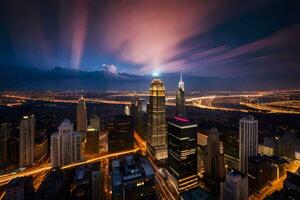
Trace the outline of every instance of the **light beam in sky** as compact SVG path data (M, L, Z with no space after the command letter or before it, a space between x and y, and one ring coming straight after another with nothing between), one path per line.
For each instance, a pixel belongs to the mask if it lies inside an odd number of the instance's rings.
M87 29L88 11L88 0L87 1L75 0L74 6L73 9L74 9L73 14L73 33L72 37L71 58L71 67L78 68L76 69L80 68L80 64L84 46L86 33Z

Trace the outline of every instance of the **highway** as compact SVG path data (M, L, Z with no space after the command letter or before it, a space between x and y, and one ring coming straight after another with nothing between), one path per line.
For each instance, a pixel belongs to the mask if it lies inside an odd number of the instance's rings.
M284 109L280 109L273 106L272 105L271 103L265 104L260 104L250 103L240 102L241 105L246 106L250 108L253 108L259 110L265 111L271 113L279 113L296 114L300 114L300 112L298 111L288 110Z
M78 100L73 100L59 99L45 98L27 97L29 96L13 95L5 94L1 96L7 98L12 98L22 100L26 100L43 101L57 103L70 103L77 104L78 102ZM125 105L129 105L132 103L129 101L121 101L111 100L107 100L96 98L85 98L86 103L87 102L96 103L110 104ZM15 104L18 105L20 104Z
M272 94L272 92L259 92L255 93L243 94L219 95L212 95L197 97L186 98L187 105L193 106L204 109L227 111L245 112L249 112L249 109L233 108L217 107L212 105L211 103L214 99L223 98L244 98L253 99L264 96ZM261 104L245 102L240 102L239 104L246 107L260 111L271 113L279 113L296 114L300 114L300 112L296 110L292 110L293 104L290 110L285 109L281 109L277 107L274 107L274 103L265 103ZM10 98L17 99L22 101L27 100L43 101L47 102L60 103L70 103L77 104L79 100L53 99L55 98L39 97L41 98L27 96L18 94L2 94L1 96L6 98ZM85 102L96 103L110 104L121 105L129 105L132 103L129 101L122 101L98 98L85 98ZM171 106L175 106L175 103L173 103L174 97L167 97L166 100L166 105ZM15 103L17 104L12 103L7 106L16 106L21 104L19 103ZM281 104L282 104L294 101L282 101ZM209 101L209 106L202 102ZM297 104L294 108L299 109ZM277 103L279 102L274 102Z
M14 172L7 174L1 175L0 178L0 186L7 184L9 181L15 178L20 177L35 175L42 172L47 172L52 169L50 163L46 163L38 166L34 166L23 171L18 172ZM67 169L75 167L82 165L96 162L100 161L104 159L107 159L115 157L132 153L134 153L140 150L139 148L134 148L136 149L124 151L116 153L112 153L105 155L100 156L95 158L89 159L85 161L80 162L71 164L61 167L61 169Z

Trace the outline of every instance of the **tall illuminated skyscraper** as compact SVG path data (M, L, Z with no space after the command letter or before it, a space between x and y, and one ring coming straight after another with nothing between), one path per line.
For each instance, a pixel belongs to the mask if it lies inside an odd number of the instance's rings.
M19 167L23 167L25 166L32 165L34 161L34 144L35 128L35 124L36 124L34 115L29 115L31 116L24 116L21 120L20 127L19 146Z
M77 106L77 131L83 133L81 134L85 135L87 128L87 110L85 101L82 95Z
M253 116L250 116L240 119L239 124L239 158L240 160L239 165L239 169L243 174L247 174L248 170L248 157L257 155L258 151L258 122L256 119L255 121Z
M0 124L0 162L4 162L2 163L8 162L9 158L9 153L13 153L12 152L8 152L9 150L10 142L12 133L11 124L7 123L2 123L4 124Z
M148 118L147 129L147 149L151 156L156 160L163 160L168 157L167 150L167 139L166 122L165 99L165 90L163 82L159 79L155 78L152 82L149 90L150 94L149 99L149 103L147 109Z
M73 131L73 124L67 119L65 119L58 128L58 132L52 134L51 137L51 146L50 148L51 152L50 157L51 165L52 167L63 166L74 162L78 162L81 161L81 134L77 132Z
M184 88L184 83L182 79L182 74L181 74L179 83L178 84L178 89L176 93L176 116L183 116L184 118L185 114L185 105Z
M192 123L188 119L180 117L175 117L168 120L168 171L170 175L169 178L171 185L173 185L178 195L183 192L191 189L197 187L199 183L197 171L197 124Z

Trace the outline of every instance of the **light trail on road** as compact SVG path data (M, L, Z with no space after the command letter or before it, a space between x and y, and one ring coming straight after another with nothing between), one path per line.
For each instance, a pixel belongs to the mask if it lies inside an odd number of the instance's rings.
M257 193L256 194L249 197L250 200L260 200L264 199L268 196L275 192L276 191L280 191L283 187L283 183L287 176L287 172L283 175L283 176L278 179L277 179L273 181L271 186L267 186L263 188ZM287 171L289 171L293 173L295 173L298 169L300 166L300 162L296 161L293 161L295 162L289 164Z
M61 169L67 169L78 166L85 164L87 164L97 162L103 159L107 159L113 157L115 157L128 154L133 153L134 153L140 150L140 148L134 148L136 149L124 151L116 153L113 153L105 155L95 158L90 159L82 162L75 163L61 167Z
M213 101L214 99L225 98L257 98L269 95L274 93L272 92L258 92L256 93L242 94L220 95L212 95L197 97L186 98L186 102L191 104L189 106L194 106L199 108L206 109L214 110L244 112L249 112L250 110L238 108L233 108L217 107L210 105L204 105L201 100L208 100ZM265 104L257 104L246 102L240 102L240 105L253 109L257 109L257 112L262 111L266 111L270 113L279 113L296 114L300 114L300 111L290 111L283 109L274 108L271 103ZM57 99L49 98L41 97L43 98L30 97L22 95L16 94L3 94L2 97L9 98L13 98L23 100L30 100L50 102L57 103L68 103L77 104L79 100L73 100ZM85 98L86 102L93 103L113 104L118 105L129 105L132 103L129 101L120 101L107 99L93 98ZM166 97L166 105L171 106L175 106L175 103L173 103L174 97ZM118 96L124 96L123 94ZM18 105L20 104L15 104Z
M30 176L39 173L51 170L52 169L50 163L48 163L44 165L46 166L35 166L33 170L33 168L30 168L24 171L20 172L14 172L9 174L1 175L0 178L0 186L3 185L7 184L8 182L9 181L15 178L19 177ZM136 149L113 153L101 156L84 161L76 163L71 164L61 167L61 169L67 169L82 165L96 162L101 161L99 160L110 158L128 154L133 153L134 153L140 150L140 148L134 148Z

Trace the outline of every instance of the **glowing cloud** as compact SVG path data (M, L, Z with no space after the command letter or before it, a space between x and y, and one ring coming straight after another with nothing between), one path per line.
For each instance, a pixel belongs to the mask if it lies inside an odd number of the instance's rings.
M180 43L198 34L206 31L220 21L224 20L227 16L228 11L226 6L230 0L216 1L209 3L206 1L196 1L192 0L180 1L152 1L143 0L145 1L137 1L133 4L126 1L118 2L112 2L107 5L101 17L103 21L101 24L101 30L104 30L104 35L99 45L103 45L105 50L109 53L114 53L123 61L142 66L139 71L143 73L149 73L156 69L162 72L178 71L181 68L186 67L184 61L180 60L171 60L177 55L187 50L180 46ZM221 18L214 17L219 15L213 15L221 11L226 12Z
M190 0L189 3L183 3L178 1L171 3L164 1L153 3L153 1L140 1L138 4L116 3L109 4L107 9L109 12L105 13L105 19L104 29L106 31L102 41L105 45L107 51L117 53L120 59L136 64L141 64L145 66L140 69L143 72L151 72L154 66L159 66L161 68L156 70L165 71L163 64L168 58L178 53L177 44L185 38L195 33L195 29L190 28L197 23L196 22L200 13L200 4Z

